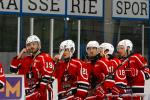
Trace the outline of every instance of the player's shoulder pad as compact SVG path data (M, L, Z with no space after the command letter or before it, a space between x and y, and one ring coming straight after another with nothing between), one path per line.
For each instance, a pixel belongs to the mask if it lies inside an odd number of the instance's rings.
M83 63L84 62L78 59L71 59L72 62L77 64L78 65L82 65Z
M42 52L39 56L40 58L40 56L46 58L51 58L52 59L50 55L47 53Z
M135 54L134 54L130 57L131 59L142 60L144 58L141 54L137 53Z
M91 64L91 61L81 61L85 64Z
M131 56L134 56L143 57L140 53L136 53Z
M145 57L140 54L137 53L133 55L132 54L131 59L137 61L142 65L144 66L147 65L147 61Z
M103 58L99 60L96 62L96 65L100 65L98 66L102 65L106 67L108 67L110 63L110 62L107 58Z
M118 58L114 58L109 61L115 61L113 62L117 63L117 65L121 64L121 60L118 59Z
M76 58L72 58L71 60L75 62L81 61L80 60Z
M51 56L47 53L44 52L40 53L40 55L45 56Z
M107 63L110 62L108 58L102 57L104 58L102 58L97 61L98 63L103 62Z

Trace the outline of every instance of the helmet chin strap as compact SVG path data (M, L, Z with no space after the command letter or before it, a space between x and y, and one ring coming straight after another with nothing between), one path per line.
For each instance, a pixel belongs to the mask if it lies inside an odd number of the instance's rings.
M69 58L71 58L73 54L71 51L71 49L69 49L70 54Z
M34 58L40 54L41 52L39 49L36 51L37 52L33 54Z
M128 57L129 54L130 56L130 52L129 48L131 47L127 47L126 52Z
M128 48L126 51L127 56L130 54Z
M35 57L40 53L41 53L40 49L38 47L37 49L34 53L32 50L31 54Z
M103 49L101 56L107 57L105 56L107 55L103 52L106 50Z
M108 58L107 57L107 55L109 54L105 53L104 52L104 57Z
M65 49L64 49L60 51L59 53L60 57L59 55L59 61L61 59L64 53Z
M71 51L70 54L70 59L72 57L73 53Z
M28 50L27 54L28 52L28 54L32 55L32 50Z

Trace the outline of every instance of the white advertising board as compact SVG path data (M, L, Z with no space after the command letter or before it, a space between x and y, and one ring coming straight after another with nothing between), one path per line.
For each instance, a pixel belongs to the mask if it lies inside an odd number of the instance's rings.
M137 18L144 19L149 19L149 0L112 0L112 17L125 18L135 18L139 19Z

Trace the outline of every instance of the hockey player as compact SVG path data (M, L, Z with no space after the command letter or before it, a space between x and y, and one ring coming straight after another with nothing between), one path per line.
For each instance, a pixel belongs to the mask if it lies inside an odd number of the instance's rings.
M56 74L58 81L58 99L61 100L82 100L86 97L88 88L89 85L88 80L87 70L84 65L80 60L72 58L73 55L75 51L75 45L73 41L71 40L66 40L61 43L59 49L60 47L60 55L62 55L64 60L59 61L56 66L57 66L56 70Z
M43 53L40 51L41 47L41 43L39 38L35 35L32 35L28 37L26 41L26 48L23 48L21 52L17 56L12 59L11 64L10 70L12 73L16 73L20 75L24 75L25 82L25 86L26 100L47 100L47 90L48 88L51 92L51 81L54 80L53 73L54 66L53 62L51 58L48 54L44 53Z
M111 64L111 66L109 66L109 76L113 78L111 79L113 79L111 83L106 81L107 82L103 82L108 86L109 86L110 92L114 95L116 95L115 97L111 96L113 97L109 96L110 98L118 100L119 99L116 99L121 97L117 97L117 95L119 96L121 94L125 93L125 88L127 84L126 76L124 67L122 66L121 65L121 61L117 58L113 56L114 48L112 44L108 43L102 43L100 46L100 52L101 56L103 56L109 59ZM113 85L113 81L114 79L114 83ZM109 81L111 81L110 79ZM112 85L109 85L110 84Z
M127 80L128 84L127 84L130 90L130 95L131 93L132 97L125 97L126 100L141 100L142 97L138 96L137 97L138 93L144 93L144 89L145 79L149 79L149 73L150 73L149 71L148 64L144 57L141 54L137 53L133 53L133 44L130 40L126 39L125 39L123 40L122 40L118 43L117 50L119 54L122 58L121 60L123 61L128 60L125 62L123 66L125 67L125 72L127 76Z
M90 71L89 74L90 80L89 78L90 85L90 89L87 97L86 100L103 100L105 97L106 92L104 86L103 88L103 84L99 85L105 78L107 74L108 75L109 74L109 70L108 68L110 65L109 60L107 58L103 57L100 56L99 51L99 43L96 41L89 41L86 47L87 55L89 56L87 56L88 58L87 67L89 70Z
M0 65L0 89L2 89L5 85L6 81L3 68L1 63Z

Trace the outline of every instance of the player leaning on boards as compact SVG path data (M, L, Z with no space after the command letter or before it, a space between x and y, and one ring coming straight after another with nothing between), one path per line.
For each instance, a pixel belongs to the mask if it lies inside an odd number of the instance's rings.
M51 82L52 81L54 80L53 73L54 65L52 60L49 54L44 53L40 51L41 47L41 43L39 38L35 35L32 35L28 37L26 41L26 47L22 49L22 50L17 56L12 59L11 64L10 70L13 74L14 73L21 75L24 75L25 83L25 88L26 100L47 100L47 90L52 91Z
M132 95L133 96L124 97L124 100L140 100L144 97L141 96L138 96L139 93L144 93L144 90L145 80L150 78L150 70L148 66L148 64L146 60L141 54L134 52L133 51L133 44L130 40L126 39L124 39L119 42L117 46L117 50L121 59L120 59L122 62L126 60L127 60L126 63L123 64L127 78L127 84L129 93L127 93Z

